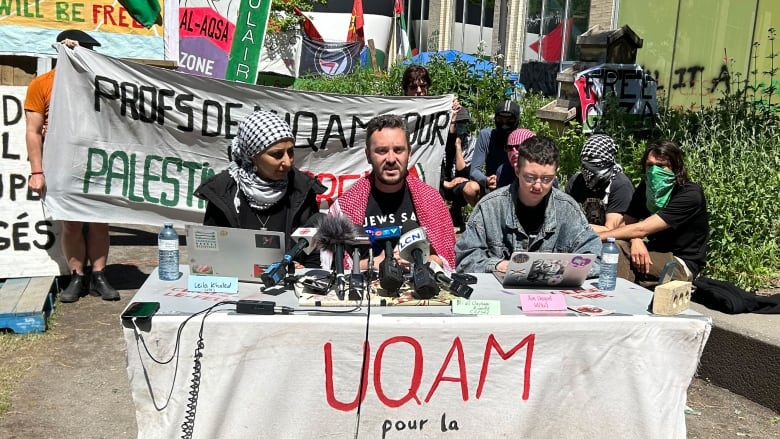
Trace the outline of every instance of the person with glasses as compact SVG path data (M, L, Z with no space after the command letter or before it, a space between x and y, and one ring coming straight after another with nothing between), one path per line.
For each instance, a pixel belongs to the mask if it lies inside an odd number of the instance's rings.
M294 167L295 144L293 134L288 124L272 111L257 110L240 122L237 133L232 142L231 152L232 160L226 169L203 183L195 191L196 196L207 201L203 224L224 227L265 230L283 232L287 235L287 250L296 245L290 237L293 231L306 223L310 217L320 212L316 196L325 192L326 188L314 178L303 173ZM302 252L296 261L301 266L320 267L319 251L308 255Z
M418 65L410 65L404 72L402 76L402 87L405 96L427 96L431 83L431 79L429 73L425 67Z
M581 171L568 180L565 191L580 204L591 226L597 233L611 230L617 227L622 223L624 214L627 210L634 192L633 186L629 178L623 173L623 169L616 161L618 146L610 136L603 134L594 134L586 141L580 154L581 166Z
M533 136L525 140L517 149L518 157L515 169L517 180L488 194L476 205L456 246L456 263L458 272L481 272L506 271L511 254L516 251L601 254L601 241L589 225L578 204L568 195L553 187L560 159L559 150L553 139L545 136ZM598 275L600 264L596 261L589 274L592 278Z
M708 213L705 196L701 186L688 180L682 150L670 140L660 140L648 145L641 160L641 166L645 173L645 177L636 189L619 228L599 233L602 241L614 236L620 252L617 275L648 288L655 288L666 264L674 261L673 280L693 280L706 264L707 241L709 236Z

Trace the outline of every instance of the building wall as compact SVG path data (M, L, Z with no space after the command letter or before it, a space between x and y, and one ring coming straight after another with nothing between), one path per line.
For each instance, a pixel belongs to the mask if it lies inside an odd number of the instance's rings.
M754 0L720 0L716 2L705 0L655 0L652 9L631 1L621 1L617 26L628 25L644 40L644 47L639 50L637 61L650 71L658 82L658 96L672 106L696 109L713 105L725 94L748 85L765 90L771 84L780 87L780 75L764 74L780 64L780 44L774 45L768 30L780 26L780 3ZM747 98L758 101L767 96L759 91Z

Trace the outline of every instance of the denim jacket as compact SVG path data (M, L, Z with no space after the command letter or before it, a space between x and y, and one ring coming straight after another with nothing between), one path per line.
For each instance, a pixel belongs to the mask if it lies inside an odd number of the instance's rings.
M602 244L600 239L590 226L576 201L560 190L553 188L545 212L545 219L539 233L532 242L518 221L515 207L518 200L518 184L516 180L512 185L497 189L483 198L474 209L466 225L466 229L456 243L456 256L457 272L492 272L498 263L508 258L514 251L529 251L567 253L591 253L599 256L589 272L589 277L598 277Z

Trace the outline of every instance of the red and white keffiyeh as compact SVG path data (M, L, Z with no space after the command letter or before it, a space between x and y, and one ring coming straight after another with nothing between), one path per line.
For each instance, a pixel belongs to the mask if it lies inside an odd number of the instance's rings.
M437 190L427 184L414 175L409 174L406 178L406 183L411 195L412 201L419 224L424 228L433 250L443 261L445 270L453 271L455 267L455 237L453 224L446 204ZM330 214L344 213L356 224L363 224L374 175L372 174L361 179L340 196L330 210Z

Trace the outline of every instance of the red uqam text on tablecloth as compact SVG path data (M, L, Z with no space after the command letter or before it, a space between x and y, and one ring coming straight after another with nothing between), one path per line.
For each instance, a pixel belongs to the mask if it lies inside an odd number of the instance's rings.
M373 381L369 376L372 357L370 343L364 343L365 359L363 366L363 379L356 378L349 383L358 383L362 381L362 389L356 392L355 398L351 401L337 400L333 375L334 366L333 359L333 346L331 342L324 343L325 392L328 405L337 410L346 411L355 410L358 406L360 397L364 401L367 393L369 382L373 383L374 390L380 402L390 408L401 407L413 399L418 406L430 401L443 381L459 383L463 402L470 400L466 364L463 344L460 337L455 337L424 399L420 400L419 393L423 377L424 351L422 345L412 336L394 336L382 342L376 352L373 363ZM535 334L530 334L506 351L491 333L486 340L475 398L481 399L488 377L489 367L494 350L502 360L506 361L513 357L518 351L525 347L525 357L520 371L523 377L522 400L528 400L530 393L530 380L535 338ZM396 400L388 396L382 381L382 367L388 347L400 343L409 345L413 352L413 364L405 370L410 370L410 380L406 394ZM457 365L457 376L444 376L445 372L454 360Z

